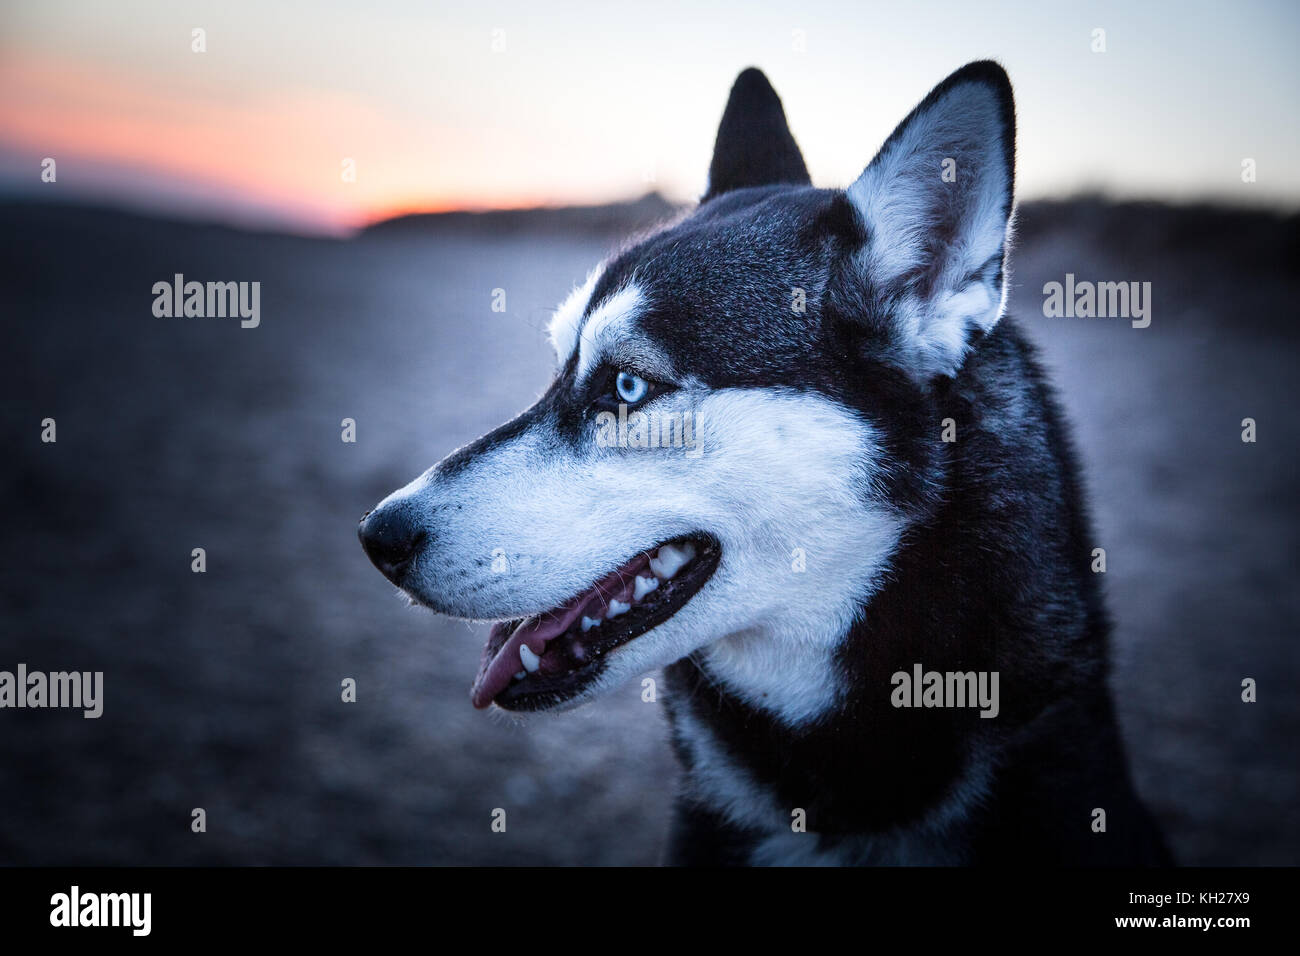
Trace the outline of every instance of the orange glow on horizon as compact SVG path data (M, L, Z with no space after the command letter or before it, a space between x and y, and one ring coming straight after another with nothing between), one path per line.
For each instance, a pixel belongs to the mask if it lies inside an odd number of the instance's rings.
M173 94L122 72L33 56L9 49L0 60L0 80L8 94L0 103L0 142L38 157L76 156L87 163L104 162L135 173L145 190L150 176L160 176L324 225L336 232L359 228L393 216L417 213L527 208L603 201L588 195L566 195L498 188L489 165L502 159L487 146L466 150L467 131L420 127L377 104L342 94L301 89L248 102L232 102L197 89ZM355 160L356 181L344 181L341 168L345 158ZM615 193L603 198L612 201L629 197Z

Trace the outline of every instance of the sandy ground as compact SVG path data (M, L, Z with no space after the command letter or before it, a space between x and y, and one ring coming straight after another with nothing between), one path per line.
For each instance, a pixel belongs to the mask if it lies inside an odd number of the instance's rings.
M519 723L472 711L467 698L484 631L405 607L364 558L354 535L362 511L444 455L525 407L547 382L552 360L543 330L550 309L611 243L592 231L458 229L379 235L346 242L259 235L72 209L0 206L0 307L7 319L4 364L5 501L0 668L104 670L105 714L99 721L60 711L0 712L0 863L514 864L655 863L661 850L675 772L657 705L642 703L635 684L574 714ZM1055 370L1086 464L1117 632L1115 687L1138 782L1184 863L1300 863L1300 685L1296 423L1290 385L1295 366L1295 222L1082 203L1026 210L1015 264L1013 306ZM1068 272L1081 278L1152 280L1156 304L1151 328L1136 331L1122 320L1044 319L1041 285ZM151 313L153 283L180 272L194 278L260 280L262 326L244 331L234 319L157 319ZM1259 703L1240 703L1240 680L1259 680ZM58 443L39 443L39 421L57 419ZM1240 442L1241 418L1258 419L1259 442ZM356 678L358 703L340 703L342 678ZM207 810L208 832L190 832L191 808ZM207 549L207 573L190 572L193 547ZM340 441L342 418L357 420L357 444ZM490 311L494 288L507 290L507 313ZM497 807L508 810L506 834L489 829Z

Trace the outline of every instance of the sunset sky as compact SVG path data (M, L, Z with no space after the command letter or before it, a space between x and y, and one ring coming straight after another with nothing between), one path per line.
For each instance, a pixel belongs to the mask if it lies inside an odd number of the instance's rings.
M817 185L848 185L898 120L943 76L970 59L996 57L1012 75L1018 102L1020 195L1031 198L1098 188L1117 195L1300 207L1300 67L1300 3L955 3L677 1L597 4L554 2L176 2L39 0L0 9L0 194L94 201L233 222L337 233L391 213L411 210L601 202L658 190L675 200L701 193L716 126L734 75L751 63L765 70L779 91ZM41 160L57 161L57 183L41 183ZM1241 183L1241 162L1256 159L1257 182ZM206 30L206 53L192 51L193 29ZM1092 52L1094 28L1105 29L1106 52ZM355 183L342 177L344 159L355 160Z

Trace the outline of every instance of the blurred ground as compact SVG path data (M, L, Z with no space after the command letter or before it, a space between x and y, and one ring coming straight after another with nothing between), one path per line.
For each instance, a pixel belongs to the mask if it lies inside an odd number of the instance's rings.
M104 670L105 714L99 721L60 711L0 713L0 863L494 863L655 863L661 848L674 772L660 716L633 685L575 714L517 724L471 710L467 695L484 634L404 606L364 558L354 535L360 513L446 453L523 409L548 381L552 358L542 330L554 305L612 243L611 229L655 209L650 202L605 217L444 220L437 228L409 222L347 242L260 235L56 206L0 205L0 308L5 316L3 423L6 455L0 668ZM1296 356L1297 230L1294 218L1083 201L1025 207L1014 261L1012 306L1055 370L1087 470L1117 632L1115 689L1139 785L1185 863L1300 864L1300 684L1296 422L1291 388ZM1041 286L1072 271L1078 279L1153 281L1153 325L1137 331L1122 320L1042 318ZM179 272L197 280L260 280L262 327L243 331L235 319L154 319L151 286ZM1239 702L1241 677L1259 680L1259 704ZM39 443L39 421L57 418L58 444ZM1258 444L1240 442L1240 420L1258 419ZM342 678L358 680L358 703L339 703ZM189 832L192 807L207 809L208 833ZM190 573L191 548L207 549L208 573ZM489 831L493 808L508 808L507 834ZM358 443L340 442L342 418L357 419ZM490 311L494 288L507 290L507 314Z

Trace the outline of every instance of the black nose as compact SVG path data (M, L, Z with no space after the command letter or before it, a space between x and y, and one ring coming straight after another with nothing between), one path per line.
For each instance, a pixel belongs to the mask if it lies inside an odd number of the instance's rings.
M368 513L359 523L358 534L362 547L374 565L393 583L400 585L402 578L409 567L425 534L406 507L390 505Z

